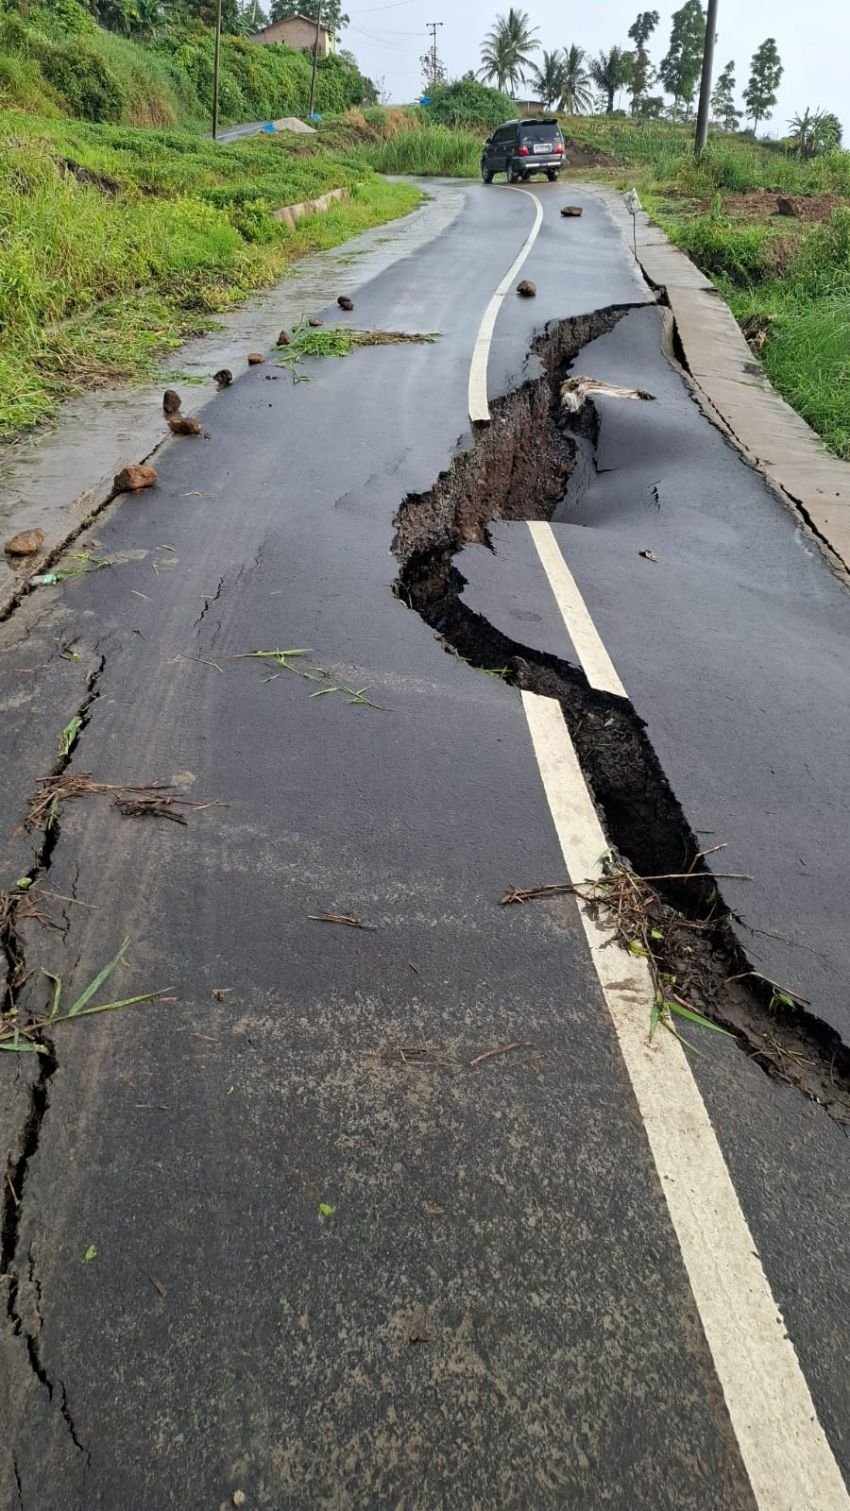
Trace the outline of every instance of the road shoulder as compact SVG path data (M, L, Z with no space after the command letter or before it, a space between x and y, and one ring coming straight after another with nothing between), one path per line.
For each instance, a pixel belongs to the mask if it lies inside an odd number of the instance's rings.
M750 463L760 471L803 522L835 568L845 577L850 566L850 465L831 454L814 431L779 395L754 357L733 316L711 281L674 245L644 211L633 219L620 194L599 184L581 186L601 199L631 245L635 245L639 264L648 280L666 293L687 366L703 410L726 431Z

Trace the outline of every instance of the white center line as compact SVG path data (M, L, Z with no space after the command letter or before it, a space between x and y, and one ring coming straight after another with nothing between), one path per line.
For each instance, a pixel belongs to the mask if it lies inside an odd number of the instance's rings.
M507 293L529 254L537 238L543 219L543 209L539 198L527 190L513 188L511 192L522 194L532 200L535 206L535 219L534 224L520 251L490 300L484 314L475 343L470 370L468 389L468 409L471 422L488 422L491 418L487 393L487 370L490 347L497 316Z
M550 523L543 521L527 521L540 560L583 670L592 688L626 698L625 689L592 619L573 576L560 550Z
M609 932L580 905L581 920L635 1096L741 1455L760 1511L848 1511L850 1498L818 1417L804 1375L765 1274L709 1116L681 1044L660 1028L650 1044L648 1034L654 987L646 964L611 945ZM557 700L523 691L522 700L537 761L569 877L574 884L599 876L607 843Z

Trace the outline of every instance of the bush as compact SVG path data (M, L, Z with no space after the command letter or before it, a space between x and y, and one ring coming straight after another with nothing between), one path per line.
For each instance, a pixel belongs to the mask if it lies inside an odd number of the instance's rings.
M72 42L45 45L40 58L42 73L47 81L65 101L73 114L92 122L117 122L121 120L127 105L127 95L121 79L107 65L93 45L78 38Z
M465 126L493 130L504 122L516 117L516 106L510 98L498 90L488 87L468 77L446 85L439 86L430 92L431 104L426 108L429 121L451 127Z
M50 0L46 3L19 5L13 0L7 0L6 7L12 16L23 15L26 19L26 25L50 40L63 40L71 36L90 36L95 34L98 28L90 12L76 0Z

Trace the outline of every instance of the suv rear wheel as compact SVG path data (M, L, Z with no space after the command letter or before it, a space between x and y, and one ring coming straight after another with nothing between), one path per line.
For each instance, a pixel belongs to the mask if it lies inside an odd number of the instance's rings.
M550 182L556 182L559 177L559 171L555 169L547 170L547 177Z
M482 168L482 179L485 184L491 184L493 180L494 175L492 170Z
M507 171L507 179L508 183L513 184L522 181L523 176L522 171L510 164Z

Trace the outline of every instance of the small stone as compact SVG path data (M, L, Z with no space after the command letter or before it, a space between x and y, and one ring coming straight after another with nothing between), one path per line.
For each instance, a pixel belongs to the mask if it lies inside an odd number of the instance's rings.
M174 414L179 412L182 403L180 395L175 390L167 389L163 396L163 410L166 415Z
M658 559L654 552L650 549L643 549L638 552L640 557L651 562L657 562Z
M182 436L199 436L204 432L201 423L195 418L178 415L170 418L168 423L172 434Z
M531 298L535 297L537 292L535 284L529 280L522 280L517 287L517 292L521 297Z
M4 547L5 552L9 555L22 557L36 554L43 547L45 540L44 532L39 528L19 532L7 541Z
M243 1507L246 1503L246 1496L244 1492L240 1490L233 1491L232 1502L235 1507Z
M561 212L560 211L562 217L568 218L579 217L583 214L583 208L579 206L569 205L562 207Z
M290 343L290 337L288 333L285 329L282 329L278 336L276 344L279 347L287 347Z
M314 328L318 328L322 327L324 323L320 318L312 317L307 322L309 327Z
M220 389L230 386L233 380L233 376L231 371L227 369L220 369L214 376L214 380Z
M354 309L353 301L348 296L340 295L337 300L338 306L343 310L349 312Z
M121 470L114 478L114 488L116 493L128 492L132 493L141 491L154 485L157 481L157 472L151 467L143 465L131 465Z
M260 365L265 362L265 358L263 354L257 352L253 352L248 354L247 360L249 365L252 366Z

